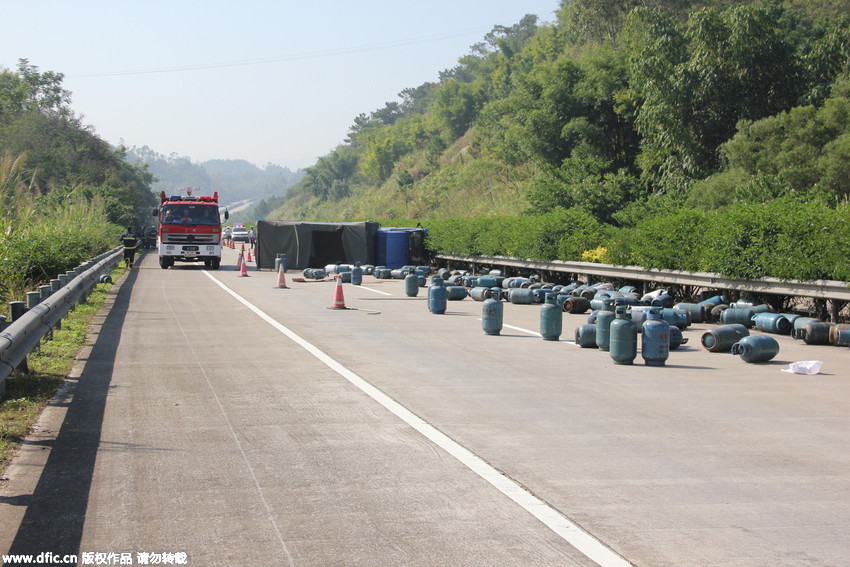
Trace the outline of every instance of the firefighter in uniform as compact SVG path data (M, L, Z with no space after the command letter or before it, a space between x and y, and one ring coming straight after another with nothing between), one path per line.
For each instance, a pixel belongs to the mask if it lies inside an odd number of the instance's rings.
M127 227L127 232L120 237L124 247L124 259L125 267L129 268L133 267L135 253L137 246L137 240L132 227Z

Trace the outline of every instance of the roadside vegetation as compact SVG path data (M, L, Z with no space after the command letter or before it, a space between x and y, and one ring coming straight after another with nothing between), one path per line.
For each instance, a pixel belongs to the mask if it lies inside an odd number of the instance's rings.
M63 74L50 71L42 72L26 60L21 60L17 70L0 69L0 300L3 304L24 298L25 293L97 255L118 245L118 239L128 225L146 222L150 211L157 203L150 186L153 179L144 165L127 163L124 148L113 149L90 130L69 108L71 94L62 87Z
M713 271L730 277L850 280L846 259L850 254L850 7L849 1L762 0L754 2L657 0L561 0L554 23L541 25L531 14L512 26L497 26L436 81L401 91L399 101L355 118L345 142L306 171L304 179L273 205L269 218L296 220L377 220L386 226L423 225L429 229L428 246L435 251L461 255L496 254L540 260L588 260L657 268Z

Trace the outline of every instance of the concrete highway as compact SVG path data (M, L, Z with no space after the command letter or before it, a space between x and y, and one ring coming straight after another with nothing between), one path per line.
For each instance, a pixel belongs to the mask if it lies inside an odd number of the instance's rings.
M451 301L444 316L428 312L425 287L415 299L405 296L403 281L365 278L362 286L343 285L346 310L333 310L334 282L297 282L300 272L287 272L289 289L275 289L278 274L250 269L246 278L235 270L236 252L227 249L219 272L185 264L163 271L151 252L116 286L110 310L100 318L70 382L8 470L0 495L0 553L79 555L79 565L99 557L140 565L158 555L186 565L553 566L836 566L850 564L850 353L846 348L807 345L779 336L780 354L768 364L747 364L735 355L705 352L698 339L708 325L694 325L683 333L690 340L661 367L614 365L608 353L572 344L573 329L587 317L565 314L562 341L543 341L538 335L540 306L506 304L501 336L481 332L481 302ZM791 361L824 360L822 373L811 377L781 372Z

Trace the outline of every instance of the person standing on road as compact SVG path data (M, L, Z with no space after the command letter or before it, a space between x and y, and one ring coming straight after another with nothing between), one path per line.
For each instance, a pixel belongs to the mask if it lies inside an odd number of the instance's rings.
M135 253L137 246L137 240L132 227L127 227L127 231L120 237L124 247L124 259L125 267L129 268L133 267Z

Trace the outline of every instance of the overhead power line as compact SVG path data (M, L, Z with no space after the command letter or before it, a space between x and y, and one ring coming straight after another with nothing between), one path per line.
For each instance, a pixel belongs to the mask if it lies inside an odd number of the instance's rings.
M356 46L262 58L239 60L227 62L207 63L169 67L77 74L68 78L86 78L169 73L249 66L317 58L329 57L374 51L432 42L479 33L490 28L479 27L470 29L392 41Z

